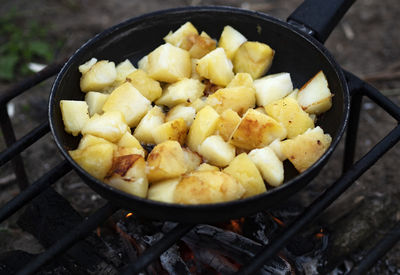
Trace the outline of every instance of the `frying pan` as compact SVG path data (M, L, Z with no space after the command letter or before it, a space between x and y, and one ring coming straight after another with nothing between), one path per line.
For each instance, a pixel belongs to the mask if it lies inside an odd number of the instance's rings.
M328 9L330 19L326 22L313 22L324 19L328 15L318 16L321 10L318 3L327 1L312 0L304 2L292 15L292 24L283 22L265 14L236 8L208 6L204 7L186 7L155 12L133 18L108 29L97 35L82 46L65 64L53 84L49 101L49 116L51 131L59 150L89 186L107 200L138 215L153 219L183 222L217 222L248 215L267 208L278 205L309 183L318 173L326 162L341 138L347 123L349 110L349 91L341 69L323 45L309 33L324 41L336 23L344 13L344 1L334 1L337 5ZM290 164L285 163L285 184L253 197L240 200L214 204L190 205L169 204L141 198L120 191L96 179L83 170L69 155L68 150L76 149L80 138L65 133L59 104L60 100L83 100L84 96L79 87L80 74L77 67L93 57L120 62L128 58L134 65L141 58L163 43L162 38L171 30L175 30L187 21L191 21L199 31L206 31L212 38L218 38L225 25L230 25L246 36L249 41L259 41L270 45L276 52L272 66L268 73L290 72L295 87L300 87L320 70L324 71L333 95L333 107L319 118L317 124L333 137L329 148L319 160L303 173L298 174ZM308 17L303 16L304 11L309 16L318 18L307 23Z

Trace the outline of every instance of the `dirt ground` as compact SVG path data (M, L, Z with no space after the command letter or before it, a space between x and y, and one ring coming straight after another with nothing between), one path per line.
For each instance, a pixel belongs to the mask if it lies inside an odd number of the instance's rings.
M83 43L97 33L124 20L147 12L174 7L192 5L226 5L261 11L284 20L302 1L298 0L282 1L275 0L255 1L221 0L210 1L194 0L182 0L164 1L158 0L136 1L106 0L71 0L53 1L3 0L0 9L0 17L15 9L22 23L34 20L47 27L52 41L62 41L56 52L56 59L61 60L70 55ZM358 0L349 11L327 41L326 45L341 66L359 76L368 80L396 103L400 105L400 38L399 34L400 24L400 7L397 0ZM351 208L357 198L371 196L390 197L400 203L399 171L396 160L400 159L400 147L398 144L381 159L346 192L342 205ZM21 137L34 127L47 119L47 100L52 81L51 78L10 103L14 112L12 120L17 136ZM358 158L364 154L397 124L377 106L369 101L363 101L357 152ZM23 152L24 163L31 183L59 162L61 158L49 134ZM90 213L103 203L102 199L88 188L72 171L55 185L55 189L66 197L78 211L85 215ZM23 249L29 252L37 252L41 248L31 237L21 232L15 224L17 214L0 225L0 252L15 249ZM317 194L341 174L342 144L319 176L311 185L312 194ZM0 168L0 206L19 192L14 184L15 180L9 164ZM383 259L400 268L400 245L399 244ZM0 82L0 93L10 84L5 82ZM400 209L398 209L392 220L400 219ZM4 142L0 140L0 150L5 148Z

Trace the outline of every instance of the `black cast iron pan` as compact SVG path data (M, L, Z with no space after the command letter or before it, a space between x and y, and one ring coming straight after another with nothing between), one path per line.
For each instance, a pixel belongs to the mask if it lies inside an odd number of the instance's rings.
M290 24L280 21L262 13L227 7L189 7L156 12L130 19L99 34L82 46L66 63L57 77L51 91L49 103L49 115L51 130L57 144L64 156L90 187L112 203L148 218L184 222L216 222L244 216L277 205L306 185L316 176L338 143L346 126L349 109L349 92L341 70L326 49L317 40ZM134 65L142 57L163 43L162 39L170 30L174 30L187 21L191 21L199 31L203 30L217 40L225 25L230 25L242 33L251 41L265 42L277 51L271 68L268 73L290 72L295 87L301 87L305 82L322 69L327 77L331 91L334 93L332 109L318 119L318 124L333 137L332 144L324 155L308 170L299 175L289 164L285 169L285 183L281 186L259 195L246 199L224 203L201 205L188 205L168 204L149 200L130 195L113 188L89 175L69 156L68 151L77 147L80 138L65 133L60 110L59 103L61 99L83 100L85 94L80 91L78 66L93 57L119 62L129 58ZM310 2L306 3L293 13L298 25L299 12L303 12ZM322 35L322 41L324 32L318 31L313 34ZM314 4L314 12L320 12Z

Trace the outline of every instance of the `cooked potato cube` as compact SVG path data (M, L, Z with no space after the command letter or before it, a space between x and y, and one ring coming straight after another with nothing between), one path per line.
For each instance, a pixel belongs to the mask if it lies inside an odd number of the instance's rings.
M134 136L141 142L145 144L155 144L155 142L153 136L153 132L158 126L163 124L165 119L165 116L161 108L157 106L154 106L143 118L140 122L136 128L134 132Z
M234 87L239 87L244 86L250 88L255 89L255 87L253 83L253 80L250 74L246 73L237 73L230 83L226 86L227 88Z
M183 105L178 105L169 110L169 111L166 116L166 121L171 121L179 118L183 118L185 121L187 126L190 127L194 120L196 113L196 112L195 108L188 106L186 106L182 104Z
M147 73L140 69L139 70L135 70L135 71L126 76L126 80L130 83L144 96L148 99L148 100L153 101L157 99L161 96L162 92L162 89L159 82L149 77Z
M129 127L133 127L137 126L142 118L151 108L151 102L146 98L134 87L130 83L126 82L114 90L104 104L102 108L104 112L111 111L118 111L122 112Z
M82 135L89 134L104 138L112 142L118 141L129 129L127 124L122 113L118 111L110 111L100 115L96 114L91 117L86 123L82 129Z
M197 167L196 171L220 171L220 168L216 166L208 164L209 163L203 163Z
M189 50L192 46L194 42L190 40L190 37L198 35L198 32L191 22L187 22L181 26L174 32L170 31L168 35L164 37L164 41L173 45L177 47L179 47L185 50Z
M258 42L248 41L242 44L237 50L233 58L234 73L238 73L243 72L248 73L255 79L259 78L267 72L271 65L274 55L274 50L270 48L267 44L262 43Z
M190 172L194 170L199 167L199 166L202 161L202 160L201 156L197 153L192 151L188 148L183 148L184 158L185 156L185 161L187 168L187 172Z
M232 70L233 66L231 62L227 57L223 49L224 48L217 48L200 59L198 60L196 69L200 76L209 79L213 83L218 85L225 86L233 79L234 75Z
M256 195L261 193L266 192L266 187L264 183L263 179L258 169L255 164L254 164L246 153L242 153L234 158L230 164L222 171L234 177L244 188L245 192L242 198L245 198Z
M225 167L234 159L235 155L235 147L232 145L224 141L222 137L217 135L213 135L206 138L203 142L199 147L199 153L205 158L207 162L213 165L220 167Z
M328 86L328 83L323 71L320 71L301 88L298 93L297 99L300 105L307 113L316 114L320 114L330 109L332 105L332 95Z
M153 51L148 55L148 64L146 70L150 77L156 80L164 82L172 83L184 78L189 78L191 75L191 65L190 54L186 51L182 49L167 43L160 46Z
M85 73L81 76L80 83L80 87L83 92L94 91L100 91L112 85L117 77L117 73L114 62L110 62L106 60L101 60L96 63Z
M250 152L248 156L254 163L260 172L264 180L270 185L276 187L282 184L284 179L284 171L283 164L275 154L273 150L269 147L265 147L261 149L255 149Z
M69 152L69 153L73 160L79 164L84 170L94 177L101 180L106 176L112 165L113 160L113 156L115 145L108 143L100 143L81 149L77 149Z
M201 58L216 48L216 41L214 40L210 37L204 32L202 32L201 35L195 35L189 36L189 39L193 44L189 51L190 56L193 58Z
M105 178L105 182L111 186L127 193L138 196L144 198L147 196L148 186L148 182L146 174L146 163L144 159L141 155L131 154L133 155L127 155L121 156L114 158L111 169Z
M286 97L295 99L296 101L297 99L298 91L299 91L298 89L294 89L291 93L289 93Z
M96 64L97 60L96 58L91 58L91 59L78 67L79 72L81 72L81 74L85 74L86 72L90 70L91 67L95 64Z
M239 87L233 87L220 89L211 95L207 97L206 104L211 106L219 113L221 113L228 109L231 109L241 115L246 112L250 108L254 108L256 99L255 96L255 92L253 88L242 86Z
M329 134L324 134L323 130L319 126L315 128L307 130L304 134L299 135L292 139L288 139L281 142L281 148L282 152L289 160L295 167L299 172L303 172L312 165L323 155L330 145L332 139Z
M147 55L143 57L138 61L138 69L140 69L146 72L147 74L148 72L148 55Z
M198 73L196 69L197 65L197 63L199 59L192 58L191 61L191 77L189 78L194 79L201 80L203 79Z
M115 82L114 81L114 86L118 86L125 82L127 76L133 72L137 70L127 58L126 60L118 64L116 67L117 76Z
M231 109L228 109L223 112L222 113L220 117L220 121L217 128L216 133L218 133L225 141L229 141L229 139L235 129L240 122L241 118L240 117L236 112Z
M122 156L131 155L139 155L145 158L146 154L144 150L141 150L137 148L133 147L120 147L118 146L116 150L114 152L114 158Z
M288 95L293 89L293 85L289 73L279 73L277 74L269 75L265 77L255 80L254 85L256 90L257 106L265 106L271 103Z
M219 122L220 117L216 111L210 106L207 106L199 111L194 121L189 130L187 140L187 144L189 148L193 151L198 152L198 148L201 143L209 136L213 134L217 127Z
M176 187L180 181L182 179L179 177L154 183L151 185L148 191L148 196L147 198L151 200L164 202L169 203L174 203L174 194Z
M153 129L153 138L156 144L158 144L168 140L173 140L178 141L182 145L185 141L188 129L188 127L185 122L183 118L179 118L174 120L166 122Z
M302 109L295 99L286 97L282 99L275 101L269 104L265 107L267 114L279 122L281 122L286 129L288 138L292 138L298 135L304 133L308 129L314 128L314 123L313 121L306 112L302 110Z
M187 105L189 107L191 107L195 109L196 113L200 111L202 109L207 105L206 102L206 97L202 97L200 98L199 98L192 102Z
M109 95L98 92L87 92L85 96L85 100L88 106L89 114L91 116L93 116L96 112L97 114L101 114L103 113L102 108L106 100L108 99Z
M145 149L142 147L140 143L131 133L127 132L126 132L120 139L117 144L119 147L134 148L138 149L138 150L143 152L143 155L147 154L146 153Z
M268 147L272 149L277 157L279 158L279 160L283 161L287 159L285 155L284 155L282 151L281 144L282 141L279 139L277 139L270 143L270 145Z
M244 149L251 150L255 148L262 148L268 145L277 138L281 139L281 140L285 138L287 134L286 129L279 123L272 118L253 109L249 109L243 117L241 121L236 128L233 133L230 139L230 143L236 146Z
M156 102L157 105L163 105L167 106L171 108L179 104L189 102L189 103L194 101L203 95L203 92L206 86L198 80L185 78L172 84L167 86L162 95Z
M148 156L147 163L148 161L148 178L149 182L154 182L167 179L174 178L179 176L187 171L187 167L185 162L185 158L183 150L180 145L177 141L166 141L155 146Z
M87 102L83 101L65 100L60 100L60 107L64 124L64 128L66 132L71 134L76 137L81 131L85 124L89 119L89 114Z
M232 27L228 25L226 26L225 26L222 32L218 43L219 47L225 48L224 49L228 58L232 60L237 50L243 43L247 41L246 37L243 36L240 32L236 30Z
M88 134L87 134L83 136L80 141L77 149L81 149L81 150L93 145L105 143L113 145L114 149L114 151L117 150L117 145L105 139Z
M241 198L245 191L241 184L239 183L231 176L222 172L214 171L195 171L183 177L177 186L174 193L174 202L182 204L199 204L225 202Z

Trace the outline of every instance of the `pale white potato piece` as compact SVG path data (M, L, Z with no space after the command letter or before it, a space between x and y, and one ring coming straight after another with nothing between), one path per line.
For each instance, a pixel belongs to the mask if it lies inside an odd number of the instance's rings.
M143 118L135 129L133 135L141 142L145 144L155 144L155 139L154 141L153 133L154 129L163 124L165 119L165 115L160 107L156 106L154 106Z
M174 194L176 187L180 181L182 179L180 177L157 182L153 183L149 188L148 192L148 196L147 198L151 200L169 203L174 203Z
M190 127L192 124L194 120L196 113L196 112L195 108L182 104L176 106L169 110L169 111L166 116L166 121L169 121L174 120L179 118L183 118L185 121L187 126Z
M137 70L127 58L126 60L118 64L116 67L117 76L115 82L114 81L114 86L117 86L125 82L127 76L131 73Z
M295 89L285 97L289 98L292 98L296 100L297 100L297 97L299 89L295 88L297 89Z
M78 67L79 73L80 71L83 75L84 74L88 71L89 71L92 66L97 62L97 59L93 57L94 58L92 58L83 64Z
M96 63L92 66L91 66L89 70L81 76L80 83L80 87L83 92L94 91L100 91L112 85L117 77L117 73L114 62L110 62L106 60L101 60Z
M282 98L286 96L293 91L293 86L290 75L289 73L279 73L277 74L269 75L254 81L254 84L256 91L257 106L265 106L274 101Z
M284 171L283 164L275 154L273 150L268 147L264 147L264 148L252 150L248 155L255 164L260 172L264 180L270 185L276 187L282 184L284 179Z
M226 26L225 26L221 34L220 38L218 42L218 46L224 48L225 51L228 58L232 60L237 50L240 46L242 44L247 41L246 37L244 36L238 31L232 27L228 25Z
M143 57L138 61L138 69L140 69L146 72L147 74L148 72L148 55L147 55Z
M316 114L320 114L330 109L332 105L332 94L328 86L327 80L322 70L321 70L300 89L298 93L297 100L302 108L309 113Z
M90 91L92 92L87 92L85 96L85 100L88 106L89 114L91 116L92 116L96 113L98 114L102 114L103 112L102 108L107 99L108 99L109 95L104 93L96 92Z
M130 132L126 132L120 139L117 144L120 147L131 148L135 148L142 152L142 154L144 157L147 153L140 143Z
M182 25L174 32L170 31L167 36L164 37L164 41L173 45L177 47L179 47L185 50L189 50L192 47L193 43L190 39L190 37L199 35L198 34L198 32L191 22L186 22L186 23Z
M277 139L274 140L274 141L270 143L268 147L272 149L273 150L275 154L282 162L288 158L283 154L281 146L281 140Z
M189 103L194 101L202 96L205 88L205 85L198 80L194 79L185 78L172 84L167 86L164 90L162 95L156 102L157 105L163 105L167 106L171 108L179 104L187 102Z
M116 88L110 95L107 100L104 104L102 108L104 112L111 111L118 111L122 112L128 125L131 127L137 126L142 118L151 108L151 102L145 97L132 85L128 82L125 83Z
M184 153L185 161L187 168L187 172L190 172L197 169L202 161L202 157L197 153L192 151L188 148L182 148Z
M206 138L199 147L199 152L205 159L209 163L216 166L221 167L225 167L234 159L235 155L235 148L233 145L226 142L224 140L221 136L217 135L213 135Z
M64 124L64 128L66 132L71 134L76 137L81 131L85 124L89 119L89 115L88 106L85 101L65 100L60 100L60 107Z
M196 171L220 171L220 168L216 166L208 164L209 163L203 163L197 167Z

